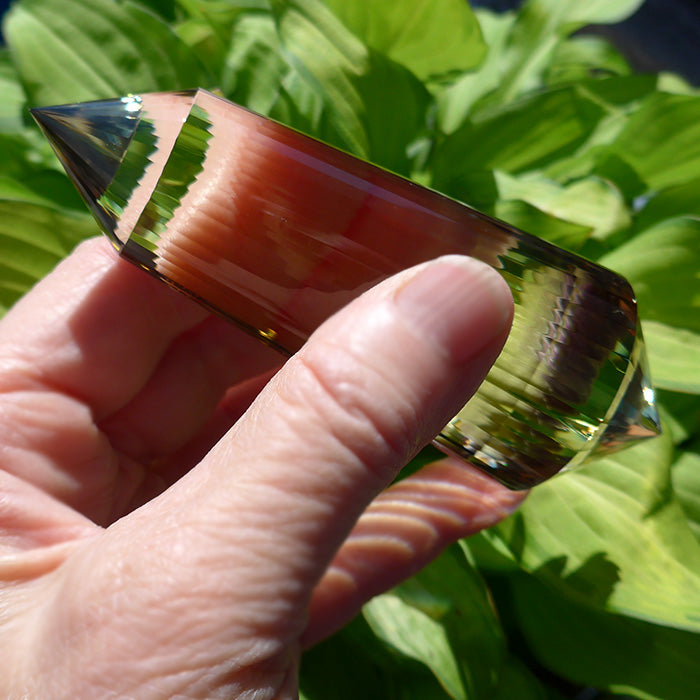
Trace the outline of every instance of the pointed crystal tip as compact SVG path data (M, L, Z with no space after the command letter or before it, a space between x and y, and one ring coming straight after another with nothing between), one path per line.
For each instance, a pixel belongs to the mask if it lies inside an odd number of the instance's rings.
M141 108L140 97L130 96L125 98L32 109L31 114L46 136L69 176L105 232L113 232L115 225L115 218L98 203L112 181L124 157L136 129Z

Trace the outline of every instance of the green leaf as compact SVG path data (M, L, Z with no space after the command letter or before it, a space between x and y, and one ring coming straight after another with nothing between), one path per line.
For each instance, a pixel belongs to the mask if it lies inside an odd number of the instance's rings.
M693 331L700 332L700 219L680 217L664 221L636 236L601 259L600 263L620 273L630 281L636 293L642 318Z
M677 457L672 466L673 485L696 539L700 542L700 441L696 441L691 447L678 453Z
M39 280L45 276L56 264L70 252L77 242L96 233L97 227L89 216L60 210L54 206L42 204L37 196L19 185L11 187L4 180L0 185L4 187L4 193L0 188L0 316ZM17 200L4 195L21 195Z
M203 67L191 49L179 39L162 19L135 4L114 2L107 0L24 0L12 7L5 24L5 35L32 104L54 104L112 97L137 92L185 89L208 85L209 79Z
M509 102L518 95L538 85L561 41L567 36L586 24L616 22L631 14L642 4L643 0L620 0L613 2L606 0L594 0L588 3L577 0L528 0L520 11L502 56L502 75L499 86L491 99L497 102Z
M678 328L656 321L643 321L643 330L654 386L665 389L700 394L700 332Z
M311 700L355 700L359 697L371 700L450 700L450 698L426 669L418 663L391 650L375 636L362 618L358 617L342 630L304 653L301 664L300 681L302 692L301 696Z
M590 35L579 35L561 42L553 52L546 74L546 81L550 85L583 81L593 77L602 77L607 75L628 76L631 71L630 65L624 56L609 42L602 37Z
M6 49L0 48L0 94L2 98L0 102L0 133L15 132L20 131L23 127L23 120L26 98L16 70L11 62L9 53Z
M351 34L320 0L273 0L272 5L285 56L323 105L317 120L319 131L314 135L354 154L406 175L411 170L407 147L424 127L429 100L428 92L408 70L364 46L361 41ZM387 113L396 114L396 119L386 120Z
M504 652L502 633L482 579L466 560L463 550L455 545L424 570L392 592L379 596L368 603L363 610L365 618L378 637L405 655L423 663L430 669L451 698L462 700L492 696Z
M486 46L482 38L479 25L469 5L462 0L403 0L399 2L349 2L345 0L323 0L346 26L370 48L405 66L424 82L444 79L473 68L480 63L486 52Z
M474 171L495 169L510 173L518 173L536 169L574 152L592 133L604 111L598 105L581 95L576 88L559 88L530 96L508 106L480 114L479 118L467 122L439 144L429 165L434 175L433 186L446 193L469 201L469 193L464 191L463 183Z
M650 700L688 700L695 697L700 683L700 635L594 610L564 597L559 590L551 588L531 576L522 575L510 580L509 601L515 608L520 630L530 653L551 671L574 682Z
M692 216L700 218L700 198L697 194L700 190L700 178L664 189L647 199L643 207L636 217L635 226L637 230L642 231L664 220L681 216Z
M270 14L243 14L233 26L231 44L222 75L222 90L228 98L259 113L269 114L272 107L279 98L282 84L291 69L281 54L281 46L274 20Z
M563 221L578 225L585 231L598 238L603 238L631 224L631 217L620 194L611 184L596 177L588 178L576 181L567 186L562 186L539 175L520 177L513 177L505 173L495 173L500 200L519 200L527 203L547 214ZM581 241L574 241L579 245L587 236Z
M611 147L611 151L630 165L647 184L649 189L658 190L700 178L700 97L662 93L655 93L631 117L627 125Z
M683 629L700 631L700 547L689 528L684 514L671 489L669 470L673 447L670 435L666 434L603 459L587 462L579 471L561 476L534 489L519 512L496 529L522 567L571 600L591 610L606 610Z
M452 84L439 91L437 96L438 108L437 118L441 130L446 133L452 133L465 121L475 103L482 97L500 85L504 47L512 29L516 17L514 13L495 13L483 10L477 10L476 15L481 27L488 49L486 56L477 70L468 72Z

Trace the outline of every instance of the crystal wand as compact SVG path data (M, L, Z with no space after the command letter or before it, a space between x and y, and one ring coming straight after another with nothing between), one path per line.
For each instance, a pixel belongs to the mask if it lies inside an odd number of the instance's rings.
M194 92L152 94L33 110L35 117L96 219L122 256L252 332L288 355L294 353L324 319L375 283L400 270L443 254L467 254L490 264L504 276L515 298L515 318L506 346L478 392L436 438L435 445L479 467L512 488L528 488L594 454L603 454L634 440L659 434L659 427L633 291L622 277L442 196L201 90Z

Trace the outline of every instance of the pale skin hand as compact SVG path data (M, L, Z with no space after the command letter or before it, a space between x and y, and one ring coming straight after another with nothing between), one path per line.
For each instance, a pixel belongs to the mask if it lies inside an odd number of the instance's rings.
M364 601L410 575L456 539L493 524L517 506L522 497L455 461L443 460L385 490L405 462L447 422L479 384L507 336L512 309L509 293L496 273L466 258L448 258L406 272L375 288L327 322L300 352L260 391L280 357L115 256L105 241L86 243L0 322L0 697L12 699L199 698L287 699L296 697L299 650L333 632L352 617Z

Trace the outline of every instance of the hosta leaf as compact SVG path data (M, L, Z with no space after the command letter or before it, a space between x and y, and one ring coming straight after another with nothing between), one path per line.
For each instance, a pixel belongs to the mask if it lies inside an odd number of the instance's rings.
M633 114L628 123L611 148L612 152L631 165L651 190L658 190L700 178L700 96L694 96L657 93L652 96Z
M475 67L483 58L486 52L486 46L481 36L479 25L468 4L462 0L402 0L398 2L348 2L344 0L323 0L342 22L370 48L405 66L423 81L448 77Z
M661 191L647 200L636 218L635 229L642 231L664 220L681 216L692 216L700 218L700 198L698 194L700 190L700 177L668 188Z
M476 15L479 21L488 49L485 59L476 70L468 72L452 84L439 91L437 96L439 125L443 132L450 133L456 130L466 119L473 105L482 97L499 86L501 79L503 50L516 17L514 13L499 14L477 9Z
M320 0L273 0L272 6L286 57L323 104L320 132L315 135L355 154L395 171L406 174L410 170L407 146L424 127L429 98L427 91L407 69L368 48L344 26ZM396 117L386 120L388 112Z
M23 89L16 71L10 60L9 52L5 49L0 48L0 97L0 133L15 132L23 129L25 98Z
M300 678L302 691L301 697L311 700L355 700L360 697L370 700L450 700L450 696L443 690L432 675L420 664L391 650L374 635L362 618L357 618L345 628L329 639L315 646L304 654L302 658Z
M474 121L468 121L439 144L429 165L434 173L434 187L456 197L470 199L461 182L475 170L501 170L510 174L533 170L574 152L591 134L603 112L599 106L582 95L574 88L561 88L534 95L503 108L496 109Z
M405 655L423 663L431 670L451 698L458 700L492 697L504 651L502 633L481 577L471 566L460 549L455 545L426 569L392 592L373 599L364 607L364 616L378 637Z
M114 2L109 0L24 0L12 7L5 24L5 34L31 102L35 104L56 104L111 97L137 92L184 89L208 85L209 79L202 65L189 47L180 40L162 19L135 4Z
M687 449L679 453L672 466L672 472L673 484L679 500L688 519L691 528L700 543L700 441L696 440L694 444Z
M560 43L554 51L549 65L546 72L546 80L551 85L559 83L582 81L592 77L600 77L604 75L616 75L623 76L628 75L631 71L630 65L624 56L606 40L601 37L589 35L578 35Z
M576 683L604 688L636 698L652 700L689 700L695 696L700 685L700 635L601 612L575 602L534 578L522 575L513 579L509 591L509 603L514 606L520 630L529 652L551 671Z
M535 488L519 512L496 529L522 566L565 596L592 610L607 610L683 629L700 631L700 547L690 531L684 514L671 489L669 471L673 445L669 434L602 459L588 462L580 471L563 476Z
M655 321L676 327L700 332L700 218L680 217L664 221L636 236L601 259L600 263L624 275L631 283L636 293L642 318ZM677 378L682 382L682 375Z
M0 315L66 256L78 241L96 233L96 226L89 216L58 210L54 207L23 201L5 199L0 196Z
M581 2L577 0L528 0L520 11L503 53L502 64L502 75L499 87L492 97L493 101L508 102L521 93L538 85L560 43L564 38L586 24L616 22L631 14L642 4L643 0L621 0L617 2L606 0L595 0L591 2Z
M675 391L692 392L700 394L700 332L677 328L657 321L643 321L643 331L648 353L654 386Z
M562 186L539 176L513 177L505 173L496 173L496 181L500 200L519 200L525 202L558 219L581 226L595 237L602 238L630 225L631 219L620 193L609 183L595 177L579 180L566 186Z
M279 98L282 84L286 75L290 73L290 67L281 56L281 47L274 20L270 14L258 13L242 15L233 27L230 48L223 71L221 87L225 95L234 101L262 114L269 114L271 107Z

